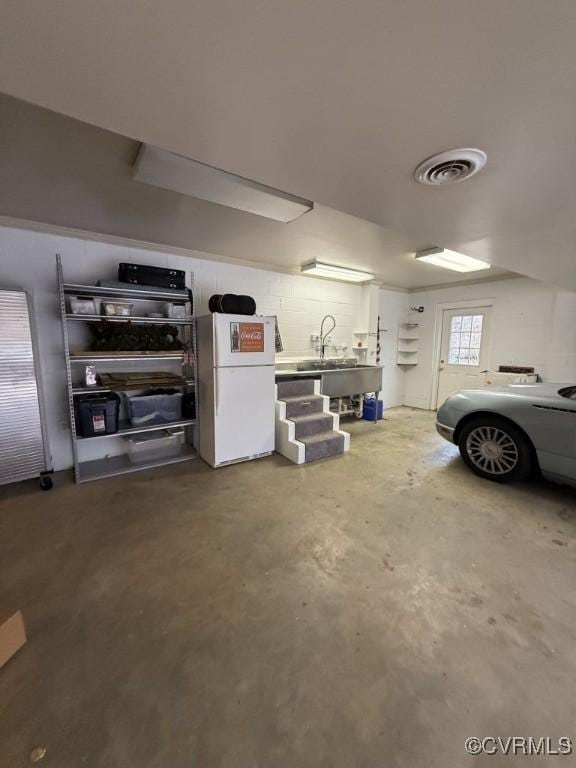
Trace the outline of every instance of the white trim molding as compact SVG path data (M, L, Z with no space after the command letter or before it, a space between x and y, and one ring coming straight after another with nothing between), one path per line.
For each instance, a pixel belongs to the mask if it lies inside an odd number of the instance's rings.
M473 299L459 301L439 302L435 305L434 310L433 343L432 352L433 372L429 396L429 406L430 410L436 410L439 381L439 364L442 340L443 322L444 311L463 309L484 308L493 308L496 300L494 297ZM488 357L491 358L491 347L492 341L490 333L489 342L490 346L488 352Z

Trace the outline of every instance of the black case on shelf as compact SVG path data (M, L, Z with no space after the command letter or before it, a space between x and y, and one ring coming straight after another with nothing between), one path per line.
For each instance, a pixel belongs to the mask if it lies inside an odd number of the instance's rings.
M120 263L118 269L118 277L120 282L142 285L185 290L185 271L144 265L140 265L129 263Z

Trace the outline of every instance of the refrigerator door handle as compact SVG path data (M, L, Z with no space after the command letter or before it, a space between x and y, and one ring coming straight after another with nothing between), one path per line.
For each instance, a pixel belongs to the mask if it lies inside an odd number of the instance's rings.
M214 403L215 415L217 416L219 415L220 397L219 374L219 368L215 366L214 371Z
M218 348L218 330L216 322L213 321L212 329L213 339L213 352L214 350L213 359L213 365L219 365ZM214 319L214 314L213 317Z
M218 351L218 329L216 320L214 314L212 328L214 357L213 355L214 373L214 408L216 417L219 413L220 396L219 377L219 371L218 366L219 362Z

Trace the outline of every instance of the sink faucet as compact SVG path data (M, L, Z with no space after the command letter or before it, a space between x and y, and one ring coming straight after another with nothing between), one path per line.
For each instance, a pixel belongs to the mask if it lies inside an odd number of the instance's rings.
M334 316L327 314L322 320L321 324L320 333L320 361L324 361L325 351L325 340L328 335L333 332L336 327L336 322ZM331 319L333 324L331 328L324 334L324 325L327 319Z

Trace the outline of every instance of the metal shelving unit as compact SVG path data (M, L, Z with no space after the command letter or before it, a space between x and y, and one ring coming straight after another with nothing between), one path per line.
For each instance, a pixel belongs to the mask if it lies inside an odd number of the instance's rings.
M82 477L78 482L88 482L93 480L102 479L134 472L187 461L197 457L197 452L189 445L185 445L181 453L177 456L144 462L137 464L132 464L125 455L120 455L84 462L82 465Z
M71 354L70 359L71 363L93 362L122 362L141 361L145 362L152 361L183 360L185 352L175 352L156 354L130 353L126 353L111 355L105 355L95 352L91 353L89 351L76 354Z
M91 386L73 386L72 390L74 395L78 394L97 393L105 393L117 390L112 387L108 387L96 385ZM184 385L190 387L195 387L195 381L192 379L183 379L182 387ZM134 386L133 387L124 389L123 391L129 391L129 389L135 390L141 388ZM176 384L171 384L172 387L176 387ZM152 386L151 384L146 386Z
M99 435L87 438L78 435L77 440L100 440L133 435L147 432L160 431L169 428L186 427L196 425L196 419L181 419L181 420L170 422L169 424L151 425L144 427L133 427L127 422L120 422L118 432L106 435Z
M108 316L84 314L77 314L67 313L66 318L69 321L94 322L101 322L105 320L108 322L129 322L139 324L158 324L185 325L193 325L193 319L154 318L133 316L128 317L120 316Z
M164 290L160 288L152 290L139 287L127 287L131 284L126 284L126 288L99 286L94 286L71 283L65 283L63 286L66 294L84 297L93 298L124 299L146 301L172 301L176 300L185 302L189 301L189 296L187 291Z
M191 291L165 291L161 289L151 290L128 286L124 288L65 283L60 255L56 255L57 277L65 356L68 401L75 479L77 483L81 483L194 459L198 455L193 446L193 429L197 423L196 419L180 419L170 423L137 427L121 422L118 432L111 435L102 435L86 438L76 435L74 396L86 393L124 392L128 389L97 386L85 386L74 383L76 364L91 363L98 366L123 362L143 364L163 362L180 363L183 380L178 386L187 389L194 389L196 398L196 413L198 412L197 391L197 353L195 320L192 309L193 277L191 273ZM141 324L170 324L180 327L180 335L185 347L184 351L148 353L144 352L122 352L118 354L86 351L71 352L69 338L69 324L103 322L129 322ZM172 428L184 428L186 441L178 455L134 464L123 454L83 460L82 455L85 446L92 443L100 444L102 440L162 430ZM140 316L127 317L73 314L68 311L67 300L69 296L112 299L146 302L157 302L176 301L186 303L188 314L186 318L159 318Z

